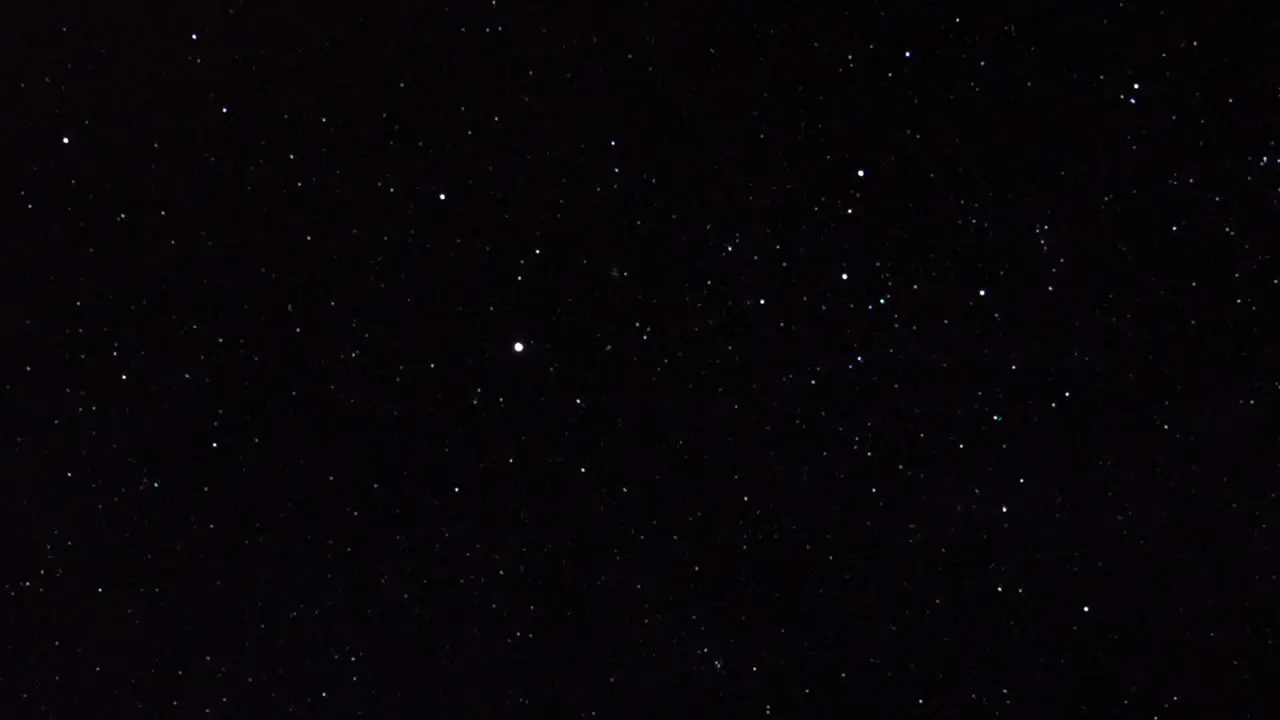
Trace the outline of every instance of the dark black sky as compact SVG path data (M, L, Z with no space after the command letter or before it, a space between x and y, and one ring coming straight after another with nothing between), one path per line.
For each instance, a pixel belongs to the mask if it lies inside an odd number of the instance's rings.
M1277 658L1276 455L1280 49L1272 24L1218 5L1201 17L1125 4L1033 3L1014 13L883 2L854 10L742 5L714 17L683 10L579 4L550 14L504 1L331 11L303 3L93 16L32 5L0 25L5 228L0 244L1 714L7 718L158 717L226 718L657 717L664 707L719 717L1260 717Z

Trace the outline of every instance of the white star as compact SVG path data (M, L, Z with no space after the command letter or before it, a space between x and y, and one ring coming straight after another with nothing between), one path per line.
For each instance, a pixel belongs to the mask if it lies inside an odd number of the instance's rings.
M524 349L524 345L520 342L516 342L513 347L514 351L518 353L522 352Z

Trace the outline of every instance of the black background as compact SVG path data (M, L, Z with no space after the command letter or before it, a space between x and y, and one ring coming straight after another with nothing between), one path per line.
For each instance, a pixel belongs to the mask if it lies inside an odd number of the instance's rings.
M309 5L84 15L46 6L3 22L4 190L0 308L3 631L0 697L5 717L194 717L651 716L665 706L751 717L1149 717L1178 708L1201 717L1261 717L1264 676L1276 667L1275 398L1278 61L1273 25L1217 6L1208 17L1140 7L1045 4L971 14L926 4L735 8L716 16L649 6L578 5L549 14L502 3L325 9Z

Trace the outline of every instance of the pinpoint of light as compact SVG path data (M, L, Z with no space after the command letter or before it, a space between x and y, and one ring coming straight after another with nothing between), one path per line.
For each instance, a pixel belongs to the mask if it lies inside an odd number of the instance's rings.
M514 351L518 353L524 351L524 345L520 342L516 342L513 347Z
M65 135L62 139L62 143L65 144L69 144L69 137L65 137Z
M986 293L985 289L983 289L979 291L979 295L981 296L985 296L986 294Z
M858 177L864 177L865 175L865 171L860 169L857 172Z
M440 193L438 197L439 197L439 200L445 200L446 198L446 194L444 193Z

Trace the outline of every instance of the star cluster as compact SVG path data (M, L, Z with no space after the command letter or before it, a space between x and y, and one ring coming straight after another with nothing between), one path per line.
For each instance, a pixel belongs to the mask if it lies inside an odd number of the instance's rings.
M717 21L686 11L604 7L551 16L495 1L457 9L280 10L245 6L136 19L47 14L9 27L7 234L2 248L5 610L7 717L415 717L433 714L651 717L670 703L736 717L1161 716L1254 717L1276 654L1275 520L1278 270L1271 242L1280 198L1273 54L1243 18L1209 22L1122 6L960 17L933 9L747 11Z

